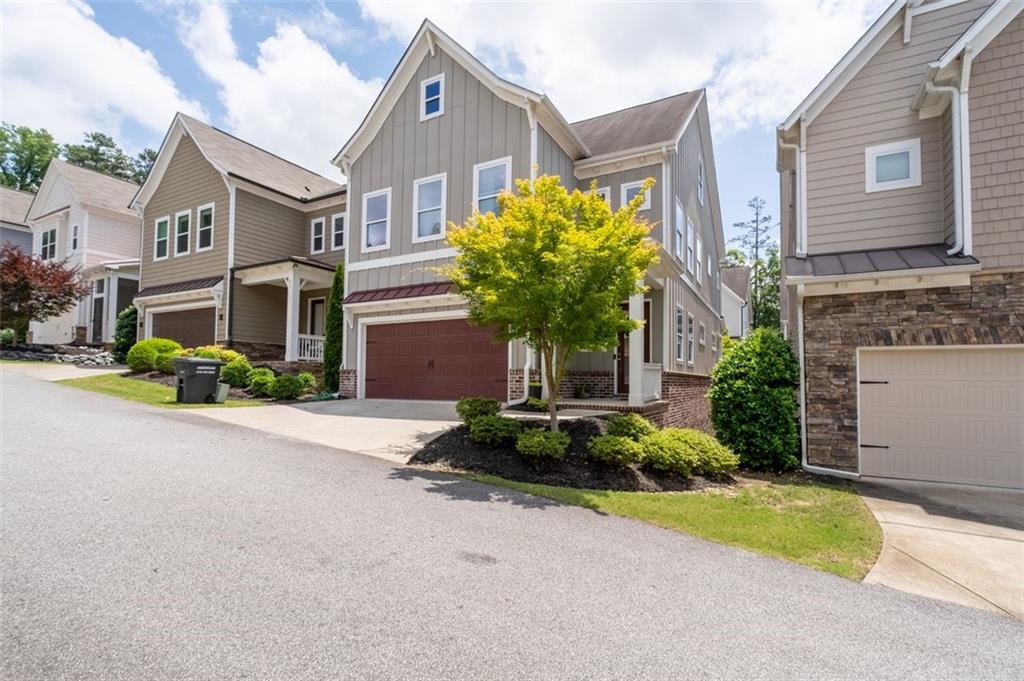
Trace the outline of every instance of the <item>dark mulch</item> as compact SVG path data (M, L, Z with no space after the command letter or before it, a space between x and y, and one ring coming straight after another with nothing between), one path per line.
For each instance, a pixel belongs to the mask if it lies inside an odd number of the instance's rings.
M124 374L126 377L149 382L156 383L173 388L177 388L177 377L172 375L167 375L160 372L152 372L148 373L130 373ZM245 390L241 388L230 387L227 399L238 400L269 401L254 397Z
M690 479L634 467L623 468L608 466L591 460L588 455L587 444L591 438L604 433L604 420L596 418L582 418L560 422L560 429L572 438L564 459L533 462L515 451L513 444L495 448L485 448L470 440L467 427L463 425L451 429L429 443L411 458L410 463L434 466L452 470L484 473L522 482L589 489L632 491L688 491L705 488L717 484L698 477ZM523 421L526 427L548 428L547 421Z

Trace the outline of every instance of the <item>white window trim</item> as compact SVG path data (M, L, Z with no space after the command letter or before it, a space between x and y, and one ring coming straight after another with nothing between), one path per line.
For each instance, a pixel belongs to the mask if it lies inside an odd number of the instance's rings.
M698 344L702 347L706 347L706 328L705 324L699 322L698 329Z
M390 232L392 212L391 207L391 187L387 187L382 189L364 193L362 197L361 253L368 253L390 249ZM368 200L379 196L386 196L387 215L385 221L385 240L382 245L369 247L366 245L367 239L367 206Z
M412 238L412 243L421 243L442 240L446 237L447 203L447 172L414 180L413 187ZM434 182L441 181L441 202L440 206L441 214L441 230L439 234L422 237L418 236L418 217L420 210L418 202L420 185ZM435 210L431 208L426 210Z
M676 359L679 362L685 362L686 332L686 322L685 311L683 307L676 305L675 325ZM680 332L680 321L682 321L682 329Z
M511 191L512 187L511 172L511 166L512 156L508 156L501 158L476 164L473 167L473 210L478 211L479 195L479 175L481 171L502 165L505 167L506 174L505 179L505 191ZM482 198L490 198L497 195L490 195Z
M695 273L696 275L696 282L698 286L702 286L703 282L703 245L702 240L699 235L695 235L695 251L694 260L696 267Z
M313 303L317 301L324 301L324 324L326 325L326 296L319 296L317 297L312 297L307 299L306 322L305 329L306 327L306 335L315 335L312 326L313 317L312 315Z
M77 224L73 224L71 228L71 252L73 253L79 251L80 233L80 226Z
M310 221L310 254L320 254L326 252L326 242L327 238L326 221L326 217L318 217ZM321 249L316 249L314 245L316 236L315 235L315 228L318 223L320 224Z
M599 187L595 190L595 194L602 197L610 208L611 206L611 191L609 186L605 186L603 187Z
M153 256L153 261L160 261L168 259L171 253L171 247L172 223L170 214L154 220L154 233ZM167 235L165 239L167 243L166 252L162 257L157 255L157 247L159 242L158 233L158 225L165 220L167 224Z
M706 171L702 154L698 154L698 200L702 206L705 202L706 182Z
M635 188L642 187L645 181L637 181L622 184L620 188L620 196L621 206L624 206L628 203L627 198L627 190ZM650 210L651 206L651 194L650 190L644 191L644 201L641 205L640 210Z
M673 254L679 262L683 262L685 234L684 227L686 219L685 209L679 199L675 197L674 204L676 211L674 217L674 233Z
M195 252L198 253L213 250L214 246L215 226L215 203L209 203L198 206L196 210L197 225L197 236ZM211 219L209 230L210 234L210 245L206 247L201 247L201 241L200 234L202 230L201 213L206 209L210 209Z
M869 193L921 186L921 142L919 137L865 148L865 192ZM909 162L910 176L905 179L882 182L876 181L876 157L892 154L900 152L909 152Z
M330 232L331 236L331 245L330 250L335 251L344 250L347 244L348 240L346 232L348 231L348 213L345 212L333 214L331 217L331 228ZM342 218L342 246L335 246L335 239L336 231L335 227L337 218Z
M187 210L181 211L175 214L173 224L174 257L177 257L190 254L191 248L191 209ZM188 240L188 244L186 248L183 252L179 252L178 247L178 219L182 216L188 216L188 230L187 234Z
M39 254L40 260L55 260L56 256L57 228L51 228L42 231L40 235L40 243ZM52 235L49 241L46 240L47 235ZM47 253L52 250L52 256Z
M437 75L429 77L421 81L419 92L420 97L419 110L419 121L423 122L443 115L445 108L445 74L442 73ZM426 86L435 82L440 83L439 94L439 108L437 112L429 114L426 113L426 105L427 99L425 95Z
M693 315L688 313L687 318L686 335L687 333L687 357L686 361L688 366L693 366L695 359L695 346L694 342L695 324L695 320Z
M694 272L695 234L695 230L692 221L687 217L686 222L687 228L686 241L686 270L692 274Z
M718 333L712 333L712 339L711 350L712 354L717 354L717 343Z

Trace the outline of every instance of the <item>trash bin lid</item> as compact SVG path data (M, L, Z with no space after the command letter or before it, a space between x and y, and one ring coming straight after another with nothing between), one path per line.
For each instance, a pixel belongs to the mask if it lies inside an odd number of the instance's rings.
M176 365L178 363L196 365L221 365L225 364L221 360L196 357L178 357L173 360Z

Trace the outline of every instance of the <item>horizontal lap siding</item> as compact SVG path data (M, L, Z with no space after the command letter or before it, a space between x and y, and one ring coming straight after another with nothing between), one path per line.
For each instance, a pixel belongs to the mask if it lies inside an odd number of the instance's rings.
M80 246L85 245L86 267L90 267L115 259L135 259L139 257L141 232L139 218L115 216L92 209L88 214L88 224L80 227Z
M260 196L236 190L235 267L282 259L291 256L302 256L308 252L308 227L303 213Z
M236 281L234 289L234 300L232 304L232 341L280 344L285 344L286 311L287 307L286 290L283 286L259 285L253 286L244 286Z
M942 241L945 235L945 182L941 118L922 120L909 108L928 64L942 54L991 3L987 0L977 0L915 17L911 45L904 45L899 29L807 128L807 191L808 253L821 253L856 249L904 246ZM866 194L864 153L865 147L916 138L921 140L922 185L918 187Z
M309 257L334 266L344 261L345 255L345 248L332 250L332 238L333 216L340 214L346 214L347 207L345 203L340 204L305 213L303 227L305 238L304 253ZM312 221L319 218L324 218L325 247L323 253L312 253L311 248ZM347 246L352 234L346 218L344 233L344 242Z

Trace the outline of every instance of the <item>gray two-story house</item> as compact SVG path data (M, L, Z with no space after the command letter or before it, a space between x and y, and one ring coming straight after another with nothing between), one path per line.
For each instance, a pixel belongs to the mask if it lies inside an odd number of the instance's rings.
M657 180L639 215L655 226L653 236L661 245L660 262L646 274L647 292L623 303L633 318L646 321L642 328L622 338L617 349L579 354L568 369L563 398L581 397L616 398L664 423L707 423L705 393L710 372L720 353L721 318L719 262L724 246L706 98L702 89L570 124L547 97L500 78L428 21L422 26L360 126L333 160L348 178L350 240L344 254L346 281L343 393L351 397L450 399L480 394L514 402L525 398L527 381L539 378L538 359L522 342L494 343L488 331L467 324L465 303L434 270L455 254L444 239L447 223L463 223L473 210L495 210L497 194L513 187L513 179L557 174L567 187L589 190L593 182L614 210L634 196L647 176Z
M809 470L842 475L887 477L1024 488L1024 4L1019 0L896 0L778 130L778 162L781 173L784 320L800 359L804 462Z

